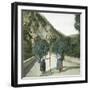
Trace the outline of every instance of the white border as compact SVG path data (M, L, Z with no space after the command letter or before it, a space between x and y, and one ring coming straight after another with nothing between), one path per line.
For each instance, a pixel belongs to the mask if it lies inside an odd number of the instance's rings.
M23 84L38 83L53 82L57 82L70 81L85 80L85 10L83 9L75 9L61 8L57 8L43 7L29 6L18 6L18 84ZM47 77L36 79L30 79L28 80L24 79L26 80L21 79L21 10L23 9L30 10L34 10L32 9L37 10L41 10L45 11L43 10L48 11L58 11L71 12L82 13L81 16L81 28L80 32L81 44L80 42L81 45L81 49L80 47L81 51L80 50L81 54L80 62L81 60L80 65L80 69L81 73L80 71L80 76L71 76L73 77L69 76L67 76L63 77L65 76L56 78L55 77L53 78L51 77L47 78Z

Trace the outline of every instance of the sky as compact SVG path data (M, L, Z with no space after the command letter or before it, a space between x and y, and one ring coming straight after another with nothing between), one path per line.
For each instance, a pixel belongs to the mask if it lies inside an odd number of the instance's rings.
M75 14L70 14L56 13L39 13L42 15L52 24L57 31L62 33L67 36L74 34L77 34L79 32L75 29L74 25L75 21Z

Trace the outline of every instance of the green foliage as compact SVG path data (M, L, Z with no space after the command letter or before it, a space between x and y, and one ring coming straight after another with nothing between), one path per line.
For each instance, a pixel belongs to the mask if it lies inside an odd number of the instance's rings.
M26 42L28 41L23 40L23 47L22 45L23 49L23 54L22 52L23 56L23 60L25 60L31 57L32 55L32 46L31 42Z
M65 51L66 45L63 39L58 39L52 44L51 48L52 52L57 53L61 53Z
M41 15L37 13L36 15L37 15L38 20L41 24L44 28L45 27L47 23L46 23Z
M78 14L76 15L75 16L75 24L74 25L77 30L80 31L80 15Z
M80 57L80 34L75 38L71 38L71 39L70 43L71 41L70 45L70 49L68 53L66 53L70 55L71 53L71 56ZM77 31L78 30L80 33L80 14L76 14L78 15L75 15L75 24L74 25Z
M41 59L42 57L46 55L49 50L49 46L47 42L45 41L47 40L39 40L37 41L36 41L33 47L33 54L37 56Z
M23 11L22 16L23 14L23 25L22 23L23 27L23 54L24 60L32 56L32 54L33 54L39 57L40 58L41 58L46 55L49 50L55 53L60 53L64 52L65 54L70 56L79 57L80 55L80 37L78 36L74 38L70 37L66 37L54 29L52 25L44 18L46 17L44 17L38 13L33 11ZM74 25L77 30L80 31L80 16L78 13L75 17L75 25ZM41 40L41 38L39 38L44 36L41 36L44 31L45 33L47 30L47 33L49 33L51 34L48 34L49 37L46 42L45 40ZM36 44L32 45L32 40L31 42L32 36L31 32L32 34L32 32L38 36L34 41L35 43ZM39 27L43 28L43 31L42 32L38 32L41 31L38 29L40 29ZM48 24L48 28L50 25L49 31L50 32L48 32L47 26ZM50 43L48 44L47 42L48 42ZM41 34L37 34L40 33L41 33Z
M22 45L23 43L22 48L23 46L23 53L22 51L23 56L23 60L25 60L31 57L32 55L32 45L31 40L32 36L30 34L30 20L29 19L30 15L28 11L23 11L22 15L23 17L23 22L22 23L23 27L22 25L23 29L23 31L22 35L23 33L22 37L23 35L23 40Z
M67 47L65 51L65 54L69 56L80 57L80 43L79 36L76 36L78 37L72 38L68 37L67 40Z

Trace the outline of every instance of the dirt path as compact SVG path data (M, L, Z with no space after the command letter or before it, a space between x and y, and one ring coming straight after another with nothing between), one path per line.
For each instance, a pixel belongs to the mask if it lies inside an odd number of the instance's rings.
M40 64L37 62L35 63L31 70L27 73L26 77L36 77L43 76L47 76L51 75L52 76L56 76L69 75L79 75L80 73L80 60L77 58L76 58L65 56L65 60L63 62L63 69L60 73L57 69L56 71L56 59L55 55L52 55L52 59L51 66L49 66L49 62L50 61L46 60L46 73L42 75L40 69ZM50 73L50 68L52 68L51 71Z

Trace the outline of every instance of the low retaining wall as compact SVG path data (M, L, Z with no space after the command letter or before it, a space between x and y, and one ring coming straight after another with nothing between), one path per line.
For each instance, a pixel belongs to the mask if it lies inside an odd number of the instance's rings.
M22 71L22 77L26 77L25 76L30 70L32 68L36 61L36 57L34 56L32 56L32 57L24 61L23 60Z

